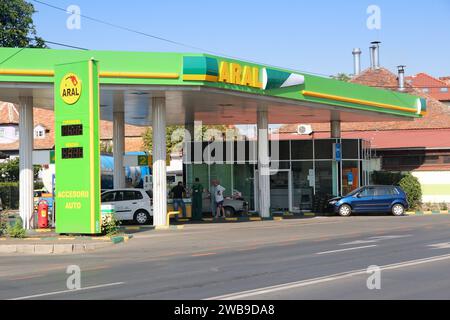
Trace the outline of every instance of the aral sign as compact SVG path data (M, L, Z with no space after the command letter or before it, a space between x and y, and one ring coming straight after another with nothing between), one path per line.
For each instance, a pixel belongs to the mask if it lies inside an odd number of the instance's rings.
M61 234L99 234L101 230L100 185L99 119L99 86L97 66L97 62L93 60L57 65L55 69L55 175L56 231Z
M239 61L228 60L224 60L207 56L183 56L183 81L200 81L213 82L263 90L270 90L303 85L305 81L304 76L299 74L247 63Z
M260 76L259 67L252 67L248 65L242 65L236 62L231 62L221 61L220 64L218 81L233 84L252 87L258 88L262 88L262 84L259 80Z

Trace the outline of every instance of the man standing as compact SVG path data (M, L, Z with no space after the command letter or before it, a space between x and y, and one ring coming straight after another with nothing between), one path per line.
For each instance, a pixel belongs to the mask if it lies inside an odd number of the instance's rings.
M204 188L203 187L199 180L199 178L195 178L195 182L192 187L193 194L192 195L192 201L193 219L196 220L201 220L202 218L202 206L203 196L202 198Z
M180 181L177 186L174 187L171 191L172 194L174 211L178 211L179 206L181 206L182 210L182 218L186 217L186 209L185 204L183 200L184 195L186 192L182 182Z
M217 180L216 182L215 191L215 201L216 199L217 207L216 218L220 218L220 212L222 212L222 217L226 219L225 212L223 204L224 206L224 192L226 189L220 185L220 181Z

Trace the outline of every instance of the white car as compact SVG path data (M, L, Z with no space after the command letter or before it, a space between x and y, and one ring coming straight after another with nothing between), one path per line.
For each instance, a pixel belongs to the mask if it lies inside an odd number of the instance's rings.
M149 223L153 214L151 199L147 193L147 192L142 189L122 189L118 190L110 190L104 191L101 195L101 205L113 205L115 212L115 218L120 221L133 221L137 224L142 225Z

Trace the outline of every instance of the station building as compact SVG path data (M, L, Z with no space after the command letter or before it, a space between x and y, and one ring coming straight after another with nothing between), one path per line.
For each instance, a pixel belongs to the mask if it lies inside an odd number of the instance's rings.
M189 184L196 175L208 182L213 177L219 177L232 189L240 189L253 199L254 207L262 218L269 218L273 209L296 209L309 204L312 192L340 194L351 188L367 183L366 167L368 143L360 139L342 139L341 125L347 122L390 121L406 121L423 117L427 111L426 100L418 96L374 88L257 64L204 54L126 52L0 48L0 58L3 62L0 71L0 100L19 105L20 201L20 212L27 228L33 208L33 107L55 110L55 147L57 222L57 233L98 233L100 220L99 120L113 121L114 184L116 188L124 188L125 124L144 127L152 126L153 132L152 168L153 178L153 210L155 226L165 226L167 221L166 140L166 125L184 125L188 132L194 133L196 120L205 125L257 124L258 133L255 141L244 143L244 148L249 150L244 158L238 151L236 164L233 157L228 164L210 163L210 159L195 159L193 164L186 163L186 180ZM269 124L293 124L298 123L329 123L332 137L325 139L306 139L302 141L270 141ZM277 152L270 152L277 143L280 147Z

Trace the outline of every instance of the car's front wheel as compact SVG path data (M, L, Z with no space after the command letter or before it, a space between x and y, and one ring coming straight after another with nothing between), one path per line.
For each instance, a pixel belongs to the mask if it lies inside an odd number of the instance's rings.
M233 207L226 206L228 207L224 207L225 215L227 217L233 217L235 215L235 211Z
M352 212L352 210L350 206L346 204L345 204L341 206L340 205L339 211L339 215L343 217L347 217L351 216Z
M399 204L395 204L392 208L392 214L395 216L403 216L405 212L405 207L403 205Z
M148 212L144 210L138 210L134 215L134 219L133 219L136 224L143 225L147 224L150 220L150 216Z

